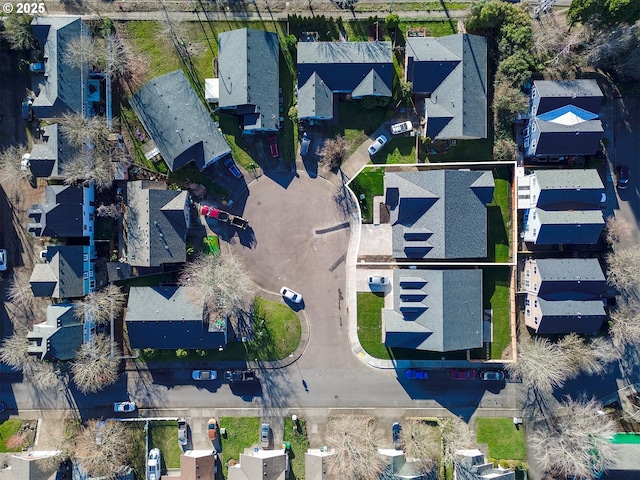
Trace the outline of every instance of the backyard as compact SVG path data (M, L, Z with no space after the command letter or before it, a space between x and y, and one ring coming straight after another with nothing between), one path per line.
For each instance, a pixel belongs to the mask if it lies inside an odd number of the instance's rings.
M480 417L476 419L476 430L478 443L483 443L488 445L488 457L498 460L526 460L526 453L524 437L524 431L522 427L517 428L514 424L512 418L490 418Z
M349 184L349 186L359 200L362 213L362 223L372 223L373 205L373 197L382 195L384 191L384 168L380 167L371 168L365 167ZM361 199L363 194L365 198Z
M491 344L491 359L501 359L506 348L510 345L511 339L510 308L509 275L509 267L488 267L483 269L483 309L492 311L492 321L493 341Z
M307 435L306 423L305 419L299 417L295 423L290 417L286 417L284 423L284 430L283 441L290 443L291 447L289 453L291 467L291 471L289 476L289 480L305 480L305 454L309 447L309 443Z
M487 252L489 261L500 263L507 263L510 259L509 243L510 207L510 193L509 170L506 166L493 169L494 180L495 184L493 199L491 203L487 208Z
M222 467L224 479L228 477L228 462L237 463L240 459L240 454L245 452L243 450L259 443L260 426L260 417L222 417L218 419L219 428L225 428L227 434L221 435L222 457L223 458Z

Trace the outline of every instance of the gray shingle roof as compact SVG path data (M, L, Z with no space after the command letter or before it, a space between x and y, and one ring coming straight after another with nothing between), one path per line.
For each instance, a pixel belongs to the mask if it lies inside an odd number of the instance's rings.
M334 105L333 100L333 93L315 72L299 90L298 101L298 116L301 118L332 118Z
M604 308L602 301L598 300L575 301L571 300L559 301L549 301L542 299L538 299L542 315L537 331L538 334L555 334L572 332L581 333L592 333L598 331L607 317Z
M399 347L442 352L482 347L482 271L478 269L467 270L458 269L454 270L393 270L393 309L383 309L384 343L386 347Z
M192 161L201 170L211 163L231 154L230 148L225 139L189 82L181 69L151 80L130 99L130 103L157 147L170 170L174 171Z
M573 125L564 125L549 121L544 121L538 118L535 121L540 131L540 135L537 141L537 145L535 151L535 155L539 156L546 155L593 155L599 149L604 130L600 120L592 120L586 121Z
M132 348L187 349L216 349L226 344L226 322L217 323L218 319L209 320L204 311L204 302L199 290L194 287L131 287L129 295L126 317L126 323Z
M82 76L79 68L66 65L63 61L63 55L70 41L80 36L82 29L80 17L40 17L36 16L31 24L35 36L43 52L44 58L45 75L39 81L42 85L42 89L34 100L32 107L35 115L39 118L51 118L58 117L65 111L82 112ZM86 27L84 35L88 35Z
M388 97L392 96L392 92L390 86L386 85L384 81L373 68L362 81L359 85L354 88L352 95L355 98L360 98L367 95L384 96Z
M188 191L167 190L165 185L159 182L134 181L127 183L127 209L125 221L128 261L132 266L149 267L155 267L167 263L180 263L186 261L186 237L188 225L185 210L187 209Z
M547 259L537 259L535 263L541 278L541 283L538 288L538 297L544 298L548 300L571 300L594 299L600 298L606 287L606 280L599 262L594 258L583 259L579 258L570 258L564 259L551 258Z
M541 223L540 230L535 244L596 244L605 222L601 210L554 211L546 211L542 209L535 209Z
M49 305L46 311L46 322L34 325L31 331L27 334L27 338L33 342L29 349L29 353L38 356L42 359L53 360L71 360L83 343L83 325L74 314L74 304L65 304ZM38 339L38 345L35 344Z
M536 206L547 210L592 209L600 209L602 194L606 191L597 169L564 169L562 170L538 170L534 172L536 180L541 190L537 200Z
M84 231L84 223L83 187L59 185L50 185L45 188L45 203L33 205L26 213L31 221L28 225L28 231L37 236L64 237L82 237L89 233Z
M220 90L219 107L234 107L244 105L255 105L256 119L251 116L246 118L250 122L245 122L244 129L255 129L277 131L279 127L279 46L277 33L245 28L218 34L219 49L218 72L220 83Z
M30 279L31 288L35 296L39 297L66 298L75 298L82 297L89 293L88 288L85 288L84 270L85 262L83 256L86 248L82 246L51 246L47 248L46 264L36 263Z
M584 109L590 112L597 113L599 112L603 97L602 92L599 87L596 80L590 79L573 79L571 80L538 80L534 81L534 86L540 96L539 103L536 114L540 115L560 107L571 104Z
M491 171L433 170L424 172L398 173L385 173L385 203L389 206L394 258L454 259L471 258L483 258L487 256L487 221L486 204L492 200L494 183Z
M425 101L427 121L427 135L435 139L487 138L487 59L486 38L465 33L442 37L407 37L407 80L412 82L414 93L430 96Z
M58 124L52 124L45 127L42 134L43 142L39 143L34 143L30 156L30 169L34 176L39 178L54 177L59 177L65 163L71 159L78 151L71 147L59 131Z

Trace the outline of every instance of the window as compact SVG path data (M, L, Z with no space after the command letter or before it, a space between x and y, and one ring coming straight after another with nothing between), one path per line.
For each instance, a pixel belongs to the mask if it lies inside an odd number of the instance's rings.
M89 273L89 278L93 278L94 277L94 273L93 270L90 270Z
M527 136L524 141L524 147L527 148L528 148L530 144L529 142L529 138Z
M530 309L526 309L526 317L529 318L531 317L531 313Z
M538 303L537 300L534 300L534 308L537 308L538 307Z
M537 266L534 266L533 269L533 273L536 274L537 274Z
M530 276L530 271L528 268L525 270L525 274L528 279Z
M525 300L525 306L529 306L530 305L530 301L527 297Z
M537 291L538 285L537 287L537 283L534 283L533 286L533 290L536 291Z
M535 151L537 146L537 140L532 140L531 143L531 149Z
M89 277L88 272L84 272L83 277L86 281Z
M537 130L537 122L534 122L531 124L532 132L536 132Z
M83 261L86 261L84 262L88 261L88 254L86 253L84 254L83 255Z
M538 322L538 317L534 317L534 322L537 326Z
M530 285L530 284L529 280L525 280L525 286L527 289Z

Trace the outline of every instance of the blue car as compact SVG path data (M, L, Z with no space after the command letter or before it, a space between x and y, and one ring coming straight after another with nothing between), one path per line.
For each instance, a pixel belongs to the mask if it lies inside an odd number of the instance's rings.
M229 170L235 178L242 178L243 175L236 165L233 159L234 158L227 158L229 159L225 160L224 164Z
M410 380L425 380L429 378L428 373L427 371L419 369L408 369L405 373L406 378Z

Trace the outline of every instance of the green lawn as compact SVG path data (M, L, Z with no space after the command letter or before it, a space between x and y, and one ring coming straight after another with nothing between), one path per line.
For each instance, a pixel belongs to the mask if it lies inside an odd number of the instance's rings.
M509 238L508 227L510 219L510 185L508 177L509 173L506 167L493 169L495 186L493 199L492 203L488 206L487 213L488 230L487 235L488 260L493 262L504 263L508 262L510 258L509 249Z
M359 200L362 194L366 197L359 202L362 213L362 223L372 223L373 197L383 195L384 191L384 168L379 167L373 168L367 167L361 171L359 175L352 180L349 186Z
M351 102L339 102L339 108L338 123L331 126L331 136L341 135L345 137L349 150L347 156L351 155L359 146L369 138L390 115L390 110L386 107L379 107L369 110L365 109L361 106L359 101L353 101Z
M488 418L480 417L476 419L477 442L488 444L488 456L495 459L518 460L526 460L526 453L523 428L516 429L514 424L512 418Z
M493 342L491 346L491 359L502 359L502 352L511 343L510 328L510 308L509 283L509 269L505 267L483 268L483 301L484 309L491 309L493 312Z
M375 164L405 164L416 163L416 141L415 137L392 137L388 143L377 155L373 157L370 163Z
M177 421L153 421L149 423L150 448L159 448L162 454L162 468L180 468L180 456L182 452L177 440Z
M134 52L144 55L146 57L149 69L147 80L160 76L180 68L182 68L183 64L167 35L162 31L166 28L161 22L147 21L130 21L123 24L126 28L133 47Z
M147 453L145 450L145 422L125 422L129 438L130 452L130 465L134 471L135 480L146 480L146 461ZM177 432L176 434L176 444L177 442Z
M221 440L223 464L223 473L225 479L228 474L227 462L232 459L239 463L240 453L244 453L244 449L259 443L260 427L261 422L259 417L222 417L218 419L219 428L226 428L226 435L221 436Z
M11 437L17 434L22 425L22 421L19 419L8 419L0 424L0 452L17 452L22 451L22 447L24 446L23 442L17 441L15 446L10 444L17 439L13 439L8 447L7 442Z
M285 417L283 440L291 443L291 449L289 454L291 469L289 480L305 480L305 454L309 446L306 427L306 421L298 416L297 425L291 420L291 417ZM298 427L294 432L294 426Z
M451 146L447 154L430 155L429 158L430 163L464 161L487 161L493 159L493 138L489 139L471 140L458 140L456 146Z

